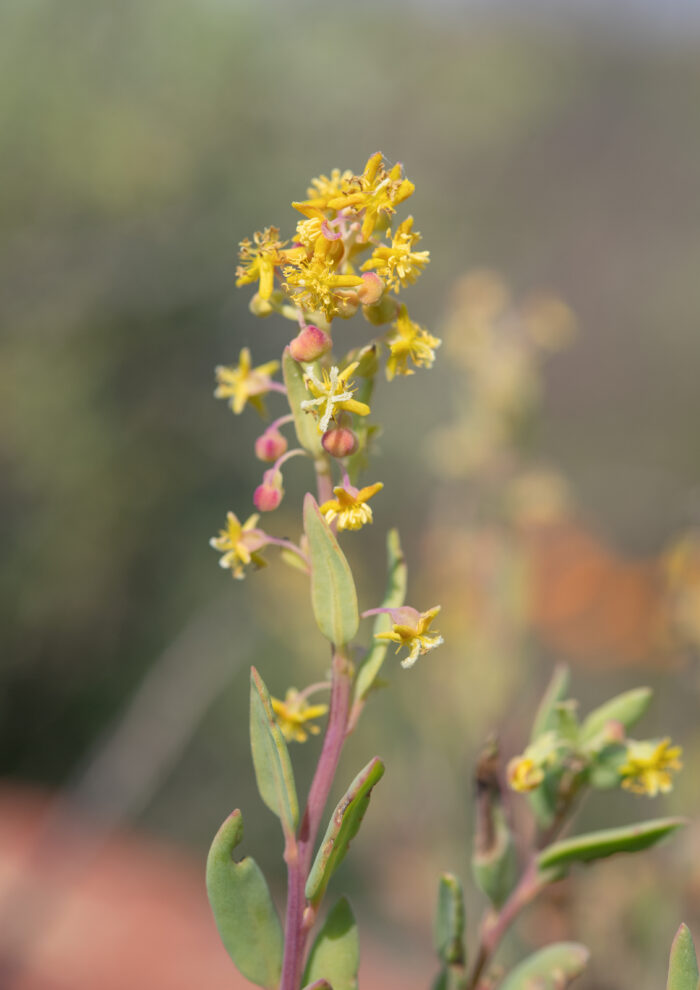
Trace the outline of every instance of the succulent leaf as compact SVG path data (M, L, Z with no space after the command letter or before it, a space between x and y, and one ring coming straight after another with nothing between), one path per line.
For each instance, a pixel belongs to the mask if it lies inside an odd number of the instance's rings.
M314 942L309 957L303 982L305 986L321 980L328 981L334 990L357 990L357 977L359 962L359 942L357 928L353 913L346 898L341 898L330 911Z
M238 969L247 979L267 990L275 990L279 983L282 968L283 946L282 928L263 874L253 859L245 858L238 862L233 861L232 853L242 840L243 824L240 811L235 810L223 823L214 839L207 859L206 876L207 892L218 930L224 946Z
M500 985L499 990L531 990L535 987L539 990L565 990L574 979L582 973L589 959L589 950L579 943L563 942L553 944L531 955L508 974Z
M304 527L308 539L311 562L311 593L313 610L318 627L324 636L336 645L347 644L356 634L359 623L356 589L349 565L335 537L320 512L317 503L311 494L307 494L304 501Z
M407 584L407 566L402 550L398 531L392 528L387 535L387 551L388 573L386 590L382 604L382 608L398 608L404 604ZM365 699L374 685L388 649L388 641L374 639L359 669L355 683L354 696L357 702ZM376 617L372 634L388 631L391 627L391 620L388 614L381 614Z
M258 789L264 803L280 818L285 835L293 835L298 823L299 809L293 772L287 746L274 714L268 690L254 666L251 670L250 724L251 750Z
M638 851L652 846L686 823L683 818L664 818L640 823L633 825L599 831L556 842L543 850L538 857L538 868L542 873L553 869L563 876L573 864L579 862L583 863L603 858L617 853Z
M357 834L369 804L372 789L384 774L384 764L375 756L356 777L334 811L308 877L305 892L307 899L315 906L319 904L324 894L330 878L344 858L350 842Z

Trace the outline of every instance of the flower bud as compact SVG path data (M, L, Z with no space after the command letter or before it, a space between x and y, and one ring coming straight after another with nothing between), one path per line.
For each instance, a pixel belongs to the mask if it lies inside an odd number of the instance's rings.
M397 318L400 306L399 301L391 295L384 295L378 302L373 305L369 305L363 306L363 313L367 320L374 325L382 325L393 321Z
M281 472L272 469L264 473L262 484L257 487L254 493L253 500L255 507L261 512L266 512L273 511L278 507L282 500L284 493L282 485L282 477Z
M286 438L275 428L271 427L256 439L255 444L255 454L260 461L270 462L277 460L280 456L286 452L288 444Z
M324 433L321 439L321 443L325 451L332 456L338 458L343 458L352 455L357 450L358 444L358 439L353 430L346 426L336 426Z
M291 341L289 347L292 356L297 362L309 363L317 360L332 348L332 340L328 333L314 325L309 324L300 331L297 337Z
M381 277L374 272L369 271L362 275L363 284L356 291L358 297L363 305L371 306L379 302L383 295L386 287Z

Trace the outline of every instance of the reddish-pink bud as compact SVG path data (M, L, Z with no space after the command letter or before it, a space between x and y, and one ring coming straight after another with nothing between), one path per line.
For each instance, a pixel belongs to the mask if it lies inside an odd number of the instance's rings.
M296 337L290 343L289 347L291 355L296 361L307 363L315 361L325 354L329 352L332 346L331 336L325 331L311 324L303 328Z
M358 297L363 305L375 305L382 297L385 290L385 285L382 279L374 272L367 272L362 275L363 284L356 290Z
M281 472L272 469L264 473L262 484L257 487L254 493L253 500L255 507L261 512L266 512L273 511L278 507L282 500L284 493L282 485L282 477Z
M288 444L286 438L275 428L271 427L256 439L255 444L255 454L260 461L270 462L277 460L280 456L286 452Z
M321 439L322 446L327 453L336 458L343 458L352 455L357 450L358 444L358 440L356 435L350 428L343 426L339 426L331 429L324 433Z

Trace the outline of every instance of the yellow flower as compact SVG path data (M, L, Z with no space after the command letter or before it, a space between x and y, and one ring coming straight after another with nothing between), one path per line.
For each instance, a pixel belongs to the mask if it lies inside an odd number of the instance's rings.
M299 692L294 688L289 688L286 693L284 701L271 697L272 707L283 735L287 741L305 742L309 732L314 735L320 734L320 726L307 724L313 719L321 717L328 711L328 706L324 704L316 705L309 705L303 693Z
M314 205L322 209L328 209L327 204L329 200L334 198L344 192L353 176L352 170L346 170L341 173L340 169L334 168L329 177L325 175L311 179L311 185L307 190L307 197Z
M279 367L279 362L275 361L268 362L256 368L251 368L251 356L248 348L243 348L240 353L238 366L218 366L215 371L218 384L214 393L215 397L229 399L230 407L235 414L240 414L248 401L261 415L265 416L265 405L262 397L275 386L270 377Z
M547 769L556 764L561 745L554 732L549 731L543 734L527 747L523 754L510 760L507 769L507 776L509 784L513 790L520 792L528 792L537 789L543 782Z
M364 525L372 522L373 516L371 507L367 504L368 500L383 488L383 483L379 482L359 490L348 483L344 486L336 486L333 490L336 497L322 504L320 510L329 525L337 518L338 530L358 530Z
M220 531L219 536L212 538L209 542L212 547L223 554L219 562L221 568L231 568L233 578L240 579L244 578L244 567L252 562L257 567L265 566L265 561L258 551L264 547L268 541L265 532L255 528L259 518L257 514L250 516L246 522L242 525L233 512L227 512L227 528Z
M515 758L509 762L507 770L508 781L513 790L520 792L526 792L534 790L544 781L544 770L531 758L522 756Z
M409 650L409 654L400 662L404 669L413 666L419 656L435 648L444 642L443 637L436 633L429 634L429 628L433 620L440 611L440 606L434 607L425 612L421 613L410 607L405 606L400 608L374 611L387 611L391 616L393 624L391 631L375 633L375 639L385 639L398 643L397 652L403 647Z
M350 274L341 274L336 271L334 259L321 252L317 252L309 259L303 259L298 265L285 267L286 288L293 300L300 308L309 312L322 312L328 321L341 312L344 297L337 290L350 289L363 285L361 276ZM321 244L325 245L330 243L321 238Z
M366 240L370 237L378 223L381 215L387 217L395 213L395 206L411 196L415 189L414 184L402 177L402 166L398 163L388 172L384 166L382 152L377 152L369 158L361 176L357 176L348 182L346 190L337 197L329 199L327 203L328 208L339 210L349 209L356 213L364 212L361 235Z
M628 741L626 758L626 762L620 769L622 780L622 787L638 794L646 794L652 797L656 796L659 792L666 793L672 789L672 776L670 771L679 771L682 767L682 747L671 745L670 737L657 741Z
M269 227L255 233L252 242L247 238L240 242L239 256L242 263L236 270L237 280L235 285L240 286L259 281L259 295L262 300L270 299L274 286L274 271L276 267L290 261L296 261L304 256L304 248L294 248L283 250L285 242L279 240L279 228Z
M421 239L419 233L412 232L413 218L409 216L398 227L393 237L391 246L381 245L375 247L372 255L362 266L363 271L374 269L386 282L388 286L398 292L401 287L414 282L430 259L428 251L413 252L414 245Z
M324 433L328 430L331 419L335 419L337 411L343 410L362 416L368 415L370 411L369 406L352 398L355 388L348 380L360 362L354 362L341 372L334 365L329 372L323 368L321 381L310 375L305 380L307 388L314 397L301 403L302 409L309 411L319 418L319 432Z
M390 355L387 361L386 374L390 382L396 374L410 375L415 372L407 366L409 358L417 367L431 368L435 357L434 349L440 346L441 341L430 334L409 318L406 306L401 306L397 320L393 325L394 330L385 338L390 350Z

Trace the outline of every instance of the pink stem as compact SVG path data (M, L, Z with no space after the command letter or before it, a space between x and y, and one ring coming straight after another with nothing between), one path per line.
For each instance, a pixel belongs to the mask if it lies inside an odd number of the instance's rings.
M294 417L291 413L282 416L274 420L267 429L270 430L277 429L281 426L294 421Z
M286 918L284 959L280 990L299 990L304 960L308 928L304 923L305 898L304 889L311 865L316 838L333 781L347 731L351 685L351 666L341 649L337 649L333 659L329 720L319 761L315 772L295 846L286 853L288 872L288 894Z
M274 464L271 470L274 471L278 470L288 460L296 456L308 456L307 452L301 448L294 448L280 456Z

